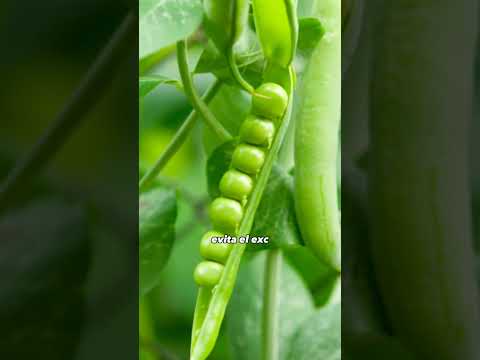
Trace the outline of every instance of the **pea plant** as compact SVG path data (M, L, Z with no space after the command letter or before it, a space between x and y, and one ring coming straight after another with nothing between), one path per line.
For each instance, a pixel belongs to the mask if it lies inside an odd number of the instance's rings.
M339 190L339 153L342 19L347 18L339 0L208 0L200 1L140 0L140 60L139 64L140 128L144 120L142 105L156 97L160 104L163 90L172 85L183 94L193 109L150 165L141 166L139 187L140 279L140 356L144 359L188 358L192 360L216 359L340 359L340 284L341 262ZM207 192L208 201L193 204L204 233L195 237L195 263L201 257L184 283L176 282L177 287L197 287L196 296L191 302L189 346L185 347L168 346L166 337L159 335L162 323L154 298L168 275L163 274L171 256L175 257L184 233L177 224L182 215L182 200ZM187 142L200 132L202 139L199 158L206 171L206 189L201 190L202 179L192 183L165 176L165 169L172 164ZM177 71L174 75L161 72L174 60ZM206 78L209 85L202 96L198 83ZM227 342L230 350L221 352Z

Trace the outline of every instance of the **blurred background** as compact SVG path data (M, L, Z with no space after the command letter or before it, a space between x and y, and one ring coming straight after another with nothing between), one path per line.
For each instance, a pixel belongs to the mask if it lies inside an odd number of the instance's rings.
M480 241L480 209L479 124L478 0L424 2L369 0L349 3L362 4L363 14L356 30L344 34L342 56L345 69L342 85L342 336L343 356L354 359L362 352L369 358L398 358L477 359L480 355L479 345L478 252ZM382 339L377 334L389 336Z
M138 247L137 243L138 221L138 94L138 45L137 22L131 17L129 29L123 35L121 49L105 68L101 83L92 91L90 104L83 103L76 112L85 112L69 136L62 136L63 145L53 151L50 161L29 174L26 181L11 191L7 201L2 187L0 225L0 357L16 359L103 359L107 358L130 359L138 357ZM84 78L87 71L131 10L136 14L137 6L126 1L53 1L3 1L0 6L0 41L2 52L0 59L0 75L3 85L0 90L0 183L4 181L15 165L26 156L60 111Z

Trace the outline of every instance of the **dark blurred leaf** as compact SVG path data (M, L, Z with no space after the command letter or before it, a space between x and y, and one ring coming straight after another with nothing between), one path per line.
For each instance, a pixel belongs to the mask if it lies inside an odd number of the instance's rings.
M355 162L358 168L366 172L368 170L371 154L372 153L368 150L367 150L358 157Z
M331 306L317 310L315 314L301 324L298 331L294 336L289 353L288 360L310 360L314 359L329 360L341 360L341 304L336 304Z
M199 222L197 210L180 193L177 199L178 215L176 222L176 238L173 250L166 266L161 273L162 279L160 285L148 294L151 306L150 310L154 318L158 320L163 326L177 328L183 325L186 331L191 331L191 317L193 313L198 289L193 278L194 269L201 260L199 249L199 244L202 234L210 228ZM197 181L200 176L205 177L204 171L196 173L193 179ZM188 347L190 339L182 337L181 341ZM198 190L196 194L200 195Z
M175 236L175 231L174 227L177 213L176 195L174 190L161 188L155 188L140 194L139 205L139 235L140 241L139 248L140 270L140 296L145 294L158 284L160 277L160 272L167 261L170 253Z
M370 237L367 212L363 205L357 189L353 188L350 181L345 181L342 190L342 264L343 270L342 281L343 303L344 307L342 315L342 329L351 332L365 332L380 331L385 327L384 321L383 305L379 296L370 250Z
M238 140L232 140L216 148L208 159L207 164L207 173L208 191L211 199L213 199L220 196L219 184L222 176L229 169L233 153L234 150L238 143Z
M142 58L164 47L189 36L198 28L201 23L203 12L201 0L139 0L139 56Z
M227 311L227 325L233 348L232 354L234 359L242 360L249 359L261 359L263 292L265 261L265 253L260 253L242 266L239 274L238 281L233 294L232 299ZM278 342L280 346L280 359L287 359L288 352L292 337L302 323L315 312L313 301L309 292L300 278L287 262L283 262L279 293L280 302L279 307L279 323L280 329ZM311 357L309 360L322 358ZM318 340L318 335L313 339Z
M302 56L309 57L311 53L315 48L318 43L324 35L324 29L320 21L316 18L303 18L299 20L299 36L298 41L297 50Z
M381 360L385 359L392 360L412 360L417 359L398 339L385 335L372 333L352 334L344 333L342 336L343 359L352 360Z
M176 87L180 90L184 90L183 89L182 83L178 80L159 75L150 75L146 76L139 77L139 97L142 98L144 97L152 91L158 86L163 84L172 85Z
M348 9L348 13L344 15L344 21L342 24L342 72L346 71L350 65L354 54L358 46L360 35L363 28L362 26L364 14L364 0L347 1Z
M277 247L288 250L294 248L302 246L302 242L296 218L293 195L293 177L280 167L274 166L271 173L266 187L257 211L251 233L257 236L268 236L270 239L268 246L252 246L248 248L251 250L256 250Z
M82 207L67 204L60 200L45 199L40 200L3 218L0 223L0 313L0 357L6 359L72 359L83 328L85 303L85 284L89 263L90 246L85 212Z
M26 187L20 192L16 193L6 207L11 209L26 206L31 200L40 196L46 196L52 193L53 189L51 180L42 176L38 176L32 179L31 178L30 186ZM8 156L1 151L4 149L0 149L0 184L4 181L16 165L12 157Z
M223 85L213 100L210 102L209 107L215 116L230 133L235 137L238 133L241 125L250 111L251 105L251 98L247 93L237 87L225 85ZM207 154L211 154L214 149L222 143L214 133L208 127L203 127L204 133L204 144Z

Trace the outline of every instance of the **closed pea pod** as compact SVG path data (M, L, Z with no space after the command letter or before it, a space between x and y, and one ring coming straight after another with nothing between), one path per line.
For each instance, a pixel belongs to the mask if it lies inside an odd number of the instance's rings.
M243 78L239 71L235 61L234 46L241 36L247 27L248 22L249 0L203 0L205 14L204 23L204 29L207 34L213 41L219 52L226 55L232 75L242 88L251 93L253 90L252 86Z
M226 52L237 42L247 26L249 5L249 0L203 0L205 14L204 23L204 29L208 36L212 40L219 51Z
M298 35L298 25L296 11L296 2L292 0L252 0L253 10L257 33L266 59L268 63L277 65L283 68L287 68L291 63L295 54Z
M325 24L326 33L314 51L305 71L299 91L300 92L297 116L295 138L295 205L301 232L306 243L321 261L340 272L341 267L341 245L340 216L337 192L337 158L340 120L341 78L341 17L340 0L323 0L318 3L317 16L330 19Z

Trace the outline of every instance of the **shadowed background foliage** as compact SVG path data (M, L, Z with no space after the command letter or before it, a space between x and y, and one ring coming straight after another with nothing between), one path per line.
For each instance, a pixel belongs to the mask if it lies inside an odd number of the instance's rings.
M138 228L137 171L138 131L137 63L138 51L137 19L133 16L117 44L113 57L106 62L99 82L73 113L82 115L73 121L72 134L62 133L47 162L40 165L5 197L5 188L0 185L0 255L0 357L16 359L131 359L138 356L138 265L137 234ZM99 54L130 11L136 14L138 4L124 1L53 1L4 1L0 6L0 75L3 85L0 90L0 183L4 182L14 166L30 152L34 144L52 123L81 82Z

